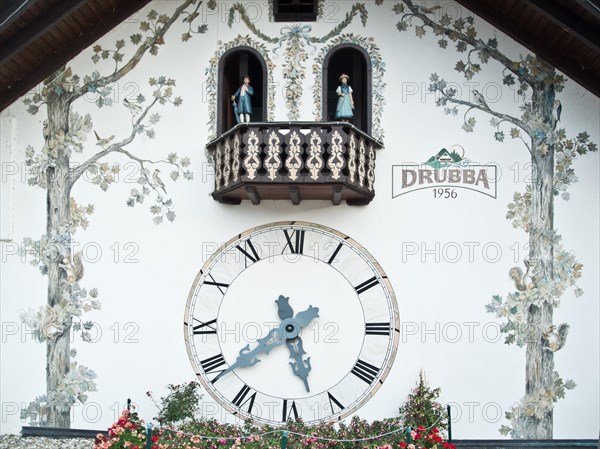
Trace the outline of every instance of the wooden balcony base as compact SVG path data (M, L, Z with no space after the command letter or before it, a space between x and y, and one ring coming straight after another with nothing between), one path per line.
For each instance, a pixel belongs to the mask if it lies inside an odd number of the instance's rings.
M364 205L369 204L373 197L365 197L364 191L358 191L352 186L337 184L323 184L319 185L311 184L304 185L300 184L294 185L290 185L286 183L276 184L267 184L257 183L253 184L245 183L241 183L226 190L212 193L213 198L223 204L238 205L244 200L249 200L255 205L260 204L262 200L288 200L294 205L298 205L304 200L319 200L330 199L333 205L338 205L344 201L349 205Z
M206 146L215 164L215 189L212 194L215 200L225 204L240 204L242 200L249 200L256 206L263 200L286 200L295 205L307 200L330 200L334 206L344 201L349 205L366 205L374 198L375 164L376 152L383 144L346 122L271 122L267 123L240 123Z

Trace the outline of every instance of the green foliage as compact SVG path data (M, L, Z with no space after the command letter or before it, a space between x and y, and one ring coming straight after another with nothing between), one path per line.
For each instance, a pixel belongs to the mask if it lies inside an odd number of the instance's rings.
M158 416L154 418L162 425L170 425L186 421L195 421L199 411L199 400L203 397L200 393L200 384L192 380L191 382L177 385L172 384L168 385L169 393L168 395L160 399L159 411ZM152 398L151 391L146 394Z
M513 202L509 203L506 218L511 221L514 228L518 229L522 229L526 232L529 232L531 221L532 188L531 185L527 185L526 190L524 194L517 192L513 195Z
M426 429L436 428L445 431L448 426L448 419L446 409L437 401L441 392L440 388L431 389L427 384L423 370L420 371L418 384L408 396L407 401L399 408L399 416L404 425L414 428L420 426Z
M555 334L554 326L544 329L528 321L528 313L531 306L541 307L544 303L557 308L560 304L560 299L567 289L572 288L576 296L580 296L584 293L577 285L577 280L581 277L583 265L576 259L574 255L564 249L560 242L560 236L553 232L542 233L534 228L533 232L540 232L540 239L547 240L547 245L554 245L554 258L553 262L554 276L550 278L533 279L530 284L513 292L509 293L505 299L498 295L494 295L491 302L485 306L487 312L495 314L497 318L505 319L501 329L502 333L506 334L505 344L515 344L520 347L528 343L541 341L547 350L556 351L562 347L553 348L549 346L547 336Z
M465 132L473 132L476 123L476 119L474 117L470 117L463 123L462 128Z
M368 19L368 12L364 4L360 3L355 3L349 12L347 12L343 20L341 20L339 24L326 34L319 38L315 37L311 37L311 42L320 43L325 43L330 39L334 37L339 35L345 28L351 24L355 16L358 14L362 23L363 27L367 25L366 24Z
M335 425L331 423L309 426L300 421L289 421L285 429L290 432L286 443L289 449L304 449L311 447L322 449L349 449L359 447L363 449L405 449L409 447L417 449L456 449L453 445L444 440L437 428L427 429L420 427L413 429L408 440L408 436L398 419L387 419L370 423L355 416L348 423L342 422ZM192 448L213 449L260 449L281 447L281 429L268 426L257 427L249 423L242 425L220 423L213 419L200 419L193 421L189 421L178 427L153 427L151 439L153 448L170 449ZM109 428L108 437L97 436L94 449L141 449L145 447L145 425L135 412L124 411L120 419Z
M569 195L566 191L569 186L578 180L572 167L573 162L580 156L587 154L589 152L594 152L598 151L597 145L591 141L588 132L579 133L575 138L569 139L563 129L559 129L554 133L552 137L555 143L554 147L555 157L555 166L553 192L555 196L560 195L565 200L569 200Z
M566 390L570 390L575 388L576 384L571 380L564 381L555 371L552 376L553 380L549 388L542 390L535 394L524 396L518 404L510 408L505 414L506 418L509 420L510 426L502 425L500 429L500 433L505 436L510 434L511 438L523 438L532 439L537 437L532 431L531 422L542 419L545 414L553 409L555 403L560 399L564 398Z
M72 362L68 373L60 382L56 389L49 392L45 395L39 396L33 401L29 403L27 407L21 410L21 419L29 419L32 426L47 426L53 424L48 422L48 416L49 408L52 407L62 411L68 411L71 407L77 403L82 404L87 401L87 393L96 391L96 386L95 382L96 374L91 370L84 366L78 366L76 362Z

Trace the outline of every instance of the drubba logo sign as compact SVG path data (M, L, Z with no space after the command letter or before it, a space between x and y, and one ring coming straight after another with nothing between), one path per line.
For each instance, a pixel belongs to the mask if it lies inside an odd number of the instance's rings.
M459 145L455 145L448 149L444 148L420 165L412 164L394 165L392 174L393 180L393 197L395 197L423 189L433 189L433 197L438 198L455 198L459 195L457 189L465 189L481 193L495 199L497 195L497 166L492 164L483 165L475 163L465 157L465 150Z

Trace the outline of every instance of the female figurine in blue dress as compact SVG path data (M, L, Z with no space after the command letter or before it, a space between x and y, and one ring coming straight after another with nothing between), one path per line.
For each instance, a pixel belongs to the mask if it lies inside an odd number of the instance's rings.
M342 84L336 88L336 92L339 98L337 102L335 118L342 121L350 122L353 117L354 102L352 95L353 90L348 84L349 76L343 72L339 78Z
M252 112L251 98L253 95L253 89L250 85L250 76L244 76L242 84L231 97L231 99L234 103L234 109L238 123L243 122L249 123ZM237 99L237 104L235 103Z

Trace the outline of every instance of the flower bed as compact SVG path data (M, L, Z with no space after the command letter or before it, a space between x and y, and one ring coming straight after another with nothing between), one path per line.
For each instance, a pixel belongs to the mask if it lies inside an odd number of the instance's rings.
M346 449L350 448L373 449L455 449L454 445L446 441L440 431L434 427L427 429L421 426L414 429L404 427L398 419L389 419L370 423L355 416L349 423L327 424L315 426L307 426L300 421L290 421L285 429L288 433L287 449ZM150 449L191 449L195 448L212 449L251 449L276 449L282 447L282 429L265 426L259 428L247 423L242 426L220 423L215 420L197 419L177 427L156 427L150 430ZM148 428L136 413L125 410L117 422L110 426L107 437L99 434L95 441L94 449L147 449Z

